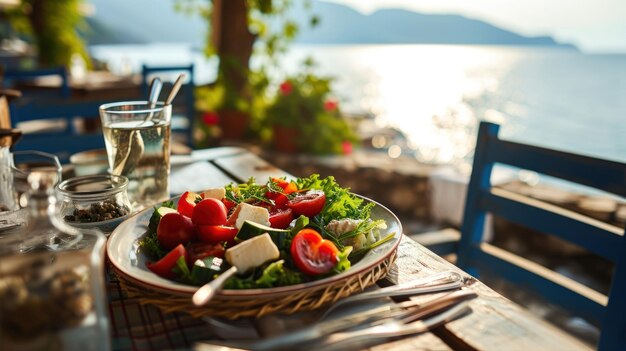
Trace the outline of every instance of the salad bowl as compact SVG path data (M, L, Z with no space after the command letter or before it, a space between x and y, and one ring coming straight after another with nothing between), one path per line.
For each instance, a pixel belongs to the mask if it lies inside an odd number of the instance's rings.
M236 318L247 316L259 316L274 312L291 313L303 310L310 310L360 291L384 277L392 264L402 235L402 226L397 217L385 207L368 198L358 195L366 202L373 202L375 206L370 213L373 220L384 219L388 227L380 232L382 237L393 233L393 237L388 241L366 253L362 259L354 263L347 271L321 279L293 285L259 289L222 289L209 304L203 307L193 307L191 297L198 287L177 282L160 277L148 270L145 264L150 260L139 250L139 242L146 232L153 209L149 208L127 219L112 232L107 243L107 256L120 281L129 294L170 311L175 310L183 311L199 316L203 315ZM178 198L171 199L176 203Z

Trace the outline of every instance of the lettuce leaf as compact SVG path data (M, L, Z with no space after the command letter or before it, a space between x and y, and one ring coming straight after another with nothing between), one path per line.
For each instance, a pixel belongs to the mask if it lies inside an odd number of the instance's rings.
M224 289L241 289L262 288L266 288L298 284L304 281L304 276L299 272L290 269L284 266L285 260L278 260L267 265L264 269L260 270L256 269L254 273L244 277L236 276L232 277L225 282Z
M349 188L344 188L338 185L334 177L330 176L322 179L318 174L314 174L309 177L297 179L297 184L299 189L314 189L324 191L326 198L326 202L320 214L315 217L320 217L322 223L327 223L334 219L350 218L357 219L366 219L370 217L371 208L375 205L372 203L363 204L364 200L351 193Z
M338 260L337 264L332 271L334 274L338 274L343 272L349 270L351 266L351 261L350 263L349 257L352 251L352 247L350 246L346 246L337 256Z

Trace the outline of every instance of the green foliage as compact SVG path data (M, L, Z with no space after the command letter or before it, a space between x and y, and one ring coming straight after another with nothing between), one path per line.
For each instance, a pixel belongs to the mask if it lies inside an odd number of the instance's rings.
M358 141L355 133L347 122L342 116L337 102L331 95L331 87L332 79L328 77L320 77L311 72L312 63L308 62L303 66L307 69L300 74L288 77L280 86L265 114L265 122L269 128L275 125L292 128L297 135L300 150L317 154L340 154L344 152L345 144L352 144Z
M87 52L83 41L79 35L76 29L85 29L86 25L79 9L84 0L50 0L46 1L22 0L19 6L9 11L8 16L16 31L23 35L31 37L37 48L38 59L40 66L52 66L69 65L73 55L78 54L89 64Z
M197 110L206 113L218 113L225 110L245 112L250 116L249 129L262 141L271 141L273 126L277 125L294 128L301 151L317 154L338 154L346 152L346 144L354 144L358 139L348 123L342 117L336 103L331 98L331 78L317 76L313 73L311 61L305 62L303 73L287 78L284 84L294 87L288 94L283 89L271 95L268 88L272 86L272 73L279 73L276 67L281 67L280 58L286 51L299 32L300 25L290 18L289 9L296 4L293 0L247 0L248 11L247 15L248 27L256 39L253 48L253 54L258 64L254 71L229 57L220 57L220 68L228 67L247 74L247 84L245 90L238 89L220 70L216 83L210 87L202 87L197 94L198 101ZM213 2L204 0L175 0L176 8L180 11L188 13L199 13L210 22ZM200 128L198 141L206 140L219 133L219 128L199 122ZM210 39L211 34L207 32L206 51L207 55L213 55L216 51ZM313 27L319 24L321 18L312 15L306 24ZM308 0L298 3L309 9L312 2Z

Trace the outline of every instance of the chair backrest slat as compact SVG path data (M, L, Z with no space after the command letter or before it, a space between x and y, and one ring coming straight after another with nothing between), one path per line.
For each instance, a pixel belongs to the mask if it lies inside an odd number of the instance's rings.
M52 90L53 93L58 93L58 96L66 98L70 97L71 91L69 84L69 80L66 68L62 66L59 67L33 70L8 70L3 73L3 83L10 86L19 87L19 84L28 81L32 81L39 78L54 76L58 77L61 81L61 83L58 90ZM22 92L25 96L52 95L45 92L51 92L45 89L40 91L34 90L26 90Z
M580 316L596 323L601 321L599 316L603 316L605 307L606 298L603 299L596 296L599 293L595 293L588 288L568 279L569 284L565 284L558 279L548 279L552 276L544 274L543 270L548 270L535 264L534 270L527 266L522 266L517 262L512 262L500 256L494 254L494 247L487 244L488 250L483 249L476 252L476 262L479 268L504 276L513 283L528 287L540 292L542 296L552 301L557 299L560 305L569 309L576 310ZM573 295L570 289L572 285L578 285L579 292ZM589 299L586 295L592 295L595 299ZM584 290L586 294L581 294L579 290ZM529 261L525 263L532 265L533 264Z
M79 118L87 120L92 119L99 119L99 106L112 101L81 101L55 100L35 100L16 101L11 106L12 124L16 125L23 122L63 120L65 128L33 133L25 133L20 141L14 146L14 150L42 150L57 155L62 162L67 162L70 155L81 151L104 148L104 141L101 130L97 128L90 133L78 133L74 127L74 119Z
M15 116L16 122L23 122L44 119L53 119L58 118L70 120L76 117L89 118L99 118L99 106L107 102L99 101L95 101L71 102L67 101L47 102L34 102L21 105L16 104L11 108L12 116Z
M487 148L487 161L501 163L520 168L533 171L615 194L626 197L626 189L624 185L626 178L626 170L622 163L579 155L501 140L492 137L490 142L494 145Z
M516 199L516 195L508 196L507 191L495 190L481 198L480 207L498 216L537 231L553 235L585 248L594 253L614 262L620 255L621 232L621 228L610 225L564 209L522 196Z
M482 122L479 129L473 167L468 189L457 262L460 267L472 273L484 270L489 270L517 283L534 288L547 299L573 311L577 314L599 324L602 328L599 348L603 350L626 349L626 240L623 229L568 210L517 194L512 194L502 189L492 188L490 180L494 165L503 164L535 172L603 191L626 198L626 164L498 139L499 126L491 123ZM518 256L500 254L502 250L484 242L485 217L488 213L505 218L511 221L537 231L557 236L615 263L615 269L608 297L604 295Z

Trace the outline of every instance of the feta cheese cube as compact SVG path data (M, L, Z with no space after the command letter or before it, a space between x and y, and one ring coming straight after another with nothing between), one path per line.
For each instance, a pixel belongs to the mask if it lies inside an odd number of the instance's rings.
M221 200L225 197L225 189L222 187L218 187L216 188L211 188L204 191L203 194L204 198L212 198L216 199Z
M246 220L268 226L272 225L269 221L269 212L266 208L255 206L245 203L240 203L235 210L228 220L227 224L232 225L239 229L240 229L243 224Z
M275 260L279 258L279 251L277 247L272 241L269 234L266 233L242 242L235 246L226 250L225 255L226 260L233 266L237 267L238 272L245 272L252 268L259 266L267 262Z

